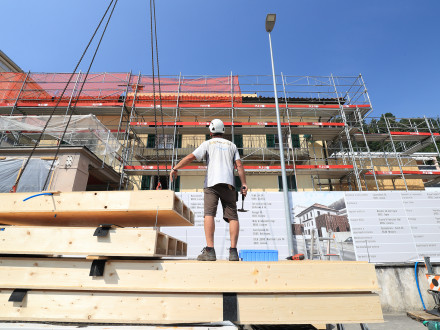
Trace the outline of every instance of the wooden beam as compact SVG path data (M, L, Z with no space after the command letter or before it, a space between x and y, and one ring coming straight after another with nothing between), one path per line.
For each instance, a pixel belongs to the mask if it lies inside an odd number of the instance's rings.
M97 226L101 224L113 224L126 227L173 226L191 226L194 222L194 215L172 191L168 190L154 191L109 191L65 192L55 195L43 195L23 201L35 193L18 193L12 194L8 193L0 194L0 223L13 225L48 226L81 226L86 227Z
M29 291L22 302L7 302L13 290L0 290L0 320L11 321L74 322L101 323L145 323L156 324L216 322L223 321L223 294L135 293L70 292L50 291ZM348 323L368 323L383 322L379 296L371 293L362 294L237 294L238 316L237 324L279 324Z
M17 288L63 290L129 291L150 292L229 292L252 293L301 293L346 292L364 292L379 291L374 265L364 262L318 261L309 261L251 262L231 262L227 261L205 262L181 260L107 260L105 268L104 277L88 277L92 260L68 258L21 258L1 257L0 262L0 278L1 288Z
M99 237L93 236L95 228L75 227L56 227L44 226L38 227L4 226L2 231L0 231L0 250L2 254L16 254L49 255L55 254L62 255L77 255L114 256L141 257L186 256L187 250L187 244L183 242L152 228L114 228L110 229L108 235L103 237Z

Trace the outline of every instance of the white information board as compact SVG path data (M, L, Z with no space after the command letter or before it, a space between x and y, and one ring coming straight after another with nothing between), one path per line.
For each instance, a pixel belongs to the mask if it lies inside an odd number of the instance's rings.
M376 263L399 262L411 262L419 260L425 256L430 256L434 262L440 260L440 192L417 191L407 192L385 191L386 192L345 192L345 198L346 206L354 243L357 259Z
M311 223L315 226L322 226L323 214L334 214L338 216L328 221L349 222L349 229L333 230L337 243L342 251L344 260L359 260L380 263L413 262L429 255L432 261L440 263L440 191L420 191L402 192L392 191L370 192L297 192L291 193L292 218L296 224L303 225L306 231ZM244 201L244 208L249 212L239 213L240 225L239 250L248 249L269 249L278 250L280 260L288 256L288 248L283 196L281 192L250 192ZM203 224L204 204L202 192L183 192L178 194L195 214L195 227L162 227L161 231L188 242L188 258L196 258L206 243ZM230 245L229 226L222 218L222 210L219 202L215 225L215 248L218 259L227 259ZM303 235L296 236L299 252L303 252ZM237 206L241 209L241 197ZM310 237L305 233L304 238Z
M278 250L280 259L287 257L288 249L284 211L283 195L279 192L249 192L244 202L244 209L249 211L243 213L239 211L240 231L238 245L238 249ZM188 258L196 258L206 243L203 224L204 209L203 196L203 192L182 192L177 194L191 209L195 214L195 227L171 227L173 228L162 227L161 231L188 242ZM227 259L229 255L230 240L229 235L229 224L224 221L222 217L223 214L220 201L215 220L215 236L214 243L217 256L218 259ZM241 209L241 194L237 206Z

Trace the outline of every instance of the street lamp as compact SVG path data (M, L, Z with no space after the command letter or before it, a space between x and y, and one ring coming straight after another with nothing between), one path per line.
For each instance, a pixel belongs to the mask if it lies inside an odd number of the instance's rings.
M292 230L291 213L288 192L287 178L285 165L284 154L283 141L281 129L279 108L277 92L276 83L273 55L271 37L271 33L274 27L276 19L276 14L267 14L266 18L265 27L267 32L269 36L270 52L271 57L272 71L274 91L274 96L276 108L277 126L281 167L282 180L285 212L287 235L288 243L289 255L294 255L293 238Z

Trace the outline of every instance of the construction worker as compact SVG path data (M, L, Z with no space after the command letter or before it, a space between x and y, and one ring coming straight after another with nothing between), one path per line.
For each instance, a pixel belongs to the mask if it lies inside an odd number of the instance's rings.
M237 243L239 234L239 225L236 202L237 198L236 192L234 186L234 164L236 167L242 184L240 191L245 197L248 190L244 169L236 145L230 141L223 138L225 130L223 122L219 119L215 119L210 122L209 128L211 139L204 142L192 153L183 158L171 171L169 180L173 181L177 176L178 170L189 164L196 159L199 161L205 159L207 164L207 170L204 185L204 227L207 246L202 251L196 260L205 261L216 261L216 254L214 248L214 235L215 227L214 218L216 214L219 198L221 202L223 210L223 219L229 223L231 246L229 250L229 261L238 261Z

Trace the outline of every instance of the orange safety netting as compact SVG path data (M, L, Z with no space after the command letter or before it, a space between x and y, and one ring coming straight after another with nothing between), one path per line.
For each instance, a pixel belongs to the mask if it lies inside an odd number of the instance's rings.
M19 106L29 106L39 104L52 105L58 101L64 89L66 89L59 105L67 105L71 99L72 105L98 105L105 103L121 103L125 97L127 102L132 102L136 93L136 102L153 102L153 80L151 76L140 76L123 73L97 73L89 74L85 82L85 74L75 74L66 88L67 83L71 74L67 73L20 73L2 72L0 76L0 105L13 105L16 101ZM237 76L228 77L206 78L172 78L164 77L160 78L162 100L166 102L176 101L179 95L179 102L204 101L216 102L241 101L241 93ZM159 92L158 79L155 78L155 87L156 101L159 101ZM79 92L83 83L84 85L80 94Z

